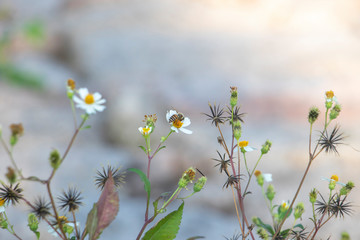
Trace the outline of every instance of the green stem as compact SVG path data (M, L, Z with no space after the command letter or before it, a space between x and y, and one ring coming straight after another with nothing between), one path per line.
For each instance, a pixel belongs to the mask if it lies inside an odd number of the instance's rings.
M256 168L260 161L263 155L263 153L262 152L260 156L259 157L259 158L256 163L249 177L249 179L245 188L244 193L245 194L248 188L252 177L256 169Z

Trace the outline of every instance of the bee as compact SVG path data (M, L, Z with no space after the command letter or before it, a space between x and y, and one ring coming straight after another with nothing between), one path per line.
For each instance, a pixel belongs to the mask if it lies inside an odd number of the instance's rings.
M169 119L169 123L175 122L176 121L180 121L181 123L184 119L185 118L183 114L179 112L177 114L173 114Z

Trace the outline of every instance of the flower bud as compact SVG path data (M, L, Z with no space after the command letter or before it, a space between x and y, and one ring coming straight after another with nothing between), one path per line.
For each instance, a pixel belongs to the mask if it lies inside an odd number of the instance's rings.
M37 218L34 213L30 213L28 216L28 225L31 231L35 232L36 231L37 231L39 223Z
M8 227L8 224L6 219L4 218L2 214L0 214L0 228L5 229L9 228Z
M238 93L237 92L237 87L230 87L231 90L230 91L231 95L230 100L230 104L233 109L237 104Z
M309 194L309 199L312 204L314 204L316 202L317 196L317 191L314 187L314 190L313 188Z
M204 176L203 176L201 177L200 177L196 183L194 185L193 190L194 192L198 192L201 191L207 180L208 179Z
M252 220L253 223L257 226L261 224L261 223L258 217L253 217Z
M72 99L74 95L74 91L76 86L75 81L71 79L68 79L67 84L67 95L69 99Z
M317 119L320 113L320 110L316 107L312 107L309 112L308 116L308 120L310 124L313 124Z
M10 145L14 146L17 142L19 137L23 135L24 129L22 124L20 123L18 124L11 124L10 126L11 134L10 141Z
M267 232L264 228L260 227L262 228L258 228L257 233L261 239L268 240L269 238L269 236Z
M346 232L342 232L341 235L341 240L351 240L350 235Z
M50 154L49 161L50 161L50 165L56 170L60 166L61 162L61 159L60 154L57 150L53 150Z
M336 119L341 111L341 106L339 104L335 104L335 105L331 110L329 116L329 117L331 120Z
M184 172L178 183L178 186L181 188L186 188L187 185L194 180L196 172L195 171L191 166L189 169Z
M304 205L302 202L300 203L298 203L295 208L294 213L295 220L296 219L302 218L301 217L305 210Z
M6 176L6 177L11 184L15 183L17 179L17 176L14 169L10 167L7 168L8 170L5 176Z
M345 185L345 186L340 189L340 195L345 195L349 194L352 189L353 187L354 189L354 183L350 181Z
M273 200L276 193L274 189L274 186L271 184L269 184L269 185L266 192L266 197L269 198L267 199L271 201Z
M258 185L262 187L264 183L264 177L261 172L262 171L256 170L254 174L256 177Z
M271 141L267 140L262 146L261 153L264 154L268 153L268 152L270 149L272 145Z
M239 140L241 136L241 124L240 120L235 120L233 124L234 138L237 140Z
M152 114L150 115L145 115L144 118L143 122L145 122L145 125L151 128L151 132L149 133L152 133L155 128L155 124L157 120L157 118L156 114Z
M289 203L284 201L283 201L281 205L279 207L279 212L281 213L285 213L289 208Z

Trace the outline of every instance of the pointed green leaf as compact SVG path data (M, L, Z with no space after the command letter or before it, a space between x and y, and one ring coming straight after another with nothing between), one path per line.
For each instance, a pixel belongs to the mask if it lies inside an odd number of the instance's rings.
M149 200L150 198L151 186L150 182L147 177L141 170L134 168L129 168L128 171L131 171L137 173L141 179L144 183L144 188L147 193L148 197Z
M179 229L182 217L184 203L182 203L178 209L172 212L162 219L153 227L148 231L146 233L142 240L171 240L175 239Z
M156 154L157 153L162 149L166 148L166 146L162 146L154 153Z
M97 206L95 202L92 209L90 212L89 212L87 217L86 224L87 233L89 234L89 239L93 239L98 223L97 210Z
M294 226L294 228L298 228L297 227L302 229L303 231L304 227L302 224L298 224Z
M144 151L145 154L147 154L147 151L145 147L143 146L137 146L140 148Z
M263 222L262 221L259 217L258 219L259 221L259 225L257 225L265 229L272 235L274 235L275 232L274 231L272 227L270 226L272 225L266 224Z

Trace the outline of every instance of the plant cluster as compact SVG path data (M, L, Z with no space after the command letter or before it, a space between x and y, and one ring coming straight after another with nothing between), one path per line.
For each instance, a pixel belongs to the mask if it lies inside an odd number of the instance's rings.
M310 218L313 227L307 227L301 222L305 207L303 202L295 203L298 195L313 162L322 152L339 154L337 147L343 143L344 136L337 124L330 130L330 125L339 115L341 111L341 106L334 95L334 91L326 91L325 96L325 119L319 135L313 143L313 125L318 119L320 111L317 107L313 107L309 110L308 121L310 125L309 144L309 156L308 163L303 176L292 199L280 203L275 201L276 190L272 183L272 174L264 173L257 169L261 159L271 150L272 142L267 139L261 147L257 161L253 166L248 165L247 153L257 149L250 147L248 141L242 137L242 126L244 113L240 113L240 106L238 106L237 87L231 87L230 94L230 105L225 109L215 104L209 104L210 113L204 113L219 132L218 141L222 150L217 150L218 159L212 159L217 162L215 166L219 168L220 173L225 174L227 178L222 188L230 188L233 196L235 209L237 216L241 233L234 235L231 239L255 239L255 233L262 239L280 240L284 239L314 239L322 227L332 219L351 214L353 205L348 201L348 195L354 187L354 182L340 183L337 175L333 175L330 179L324 178L329 184L329 196L325 197L315 188L310 191L309 200L312 206L312 214ZM251 191L249 191L249 185L254 176L266 202L265 207L272 219L271 223L266 223L259 217L252 217L252 224L248 219L244 202L245 198L251 197ZM230 141L224 140L223 127L228 122L232 136ZM285 222L291 218L292 215L294 219L290 227L284 227Z

